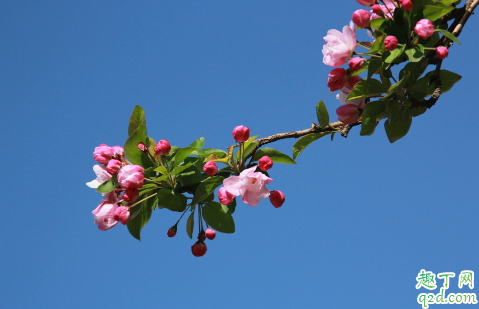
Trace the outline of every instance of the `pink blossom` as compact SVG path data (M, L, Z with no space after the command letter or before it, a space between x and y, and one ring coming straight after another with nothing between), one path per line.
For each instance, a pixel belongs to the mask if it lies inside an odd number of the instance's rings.
M354 57L349 61L348 65L352 72L353 71L358 71L362 66L364 62L364 59L360 57Z
M101 164L107 164L113 155L113 151L111 147L104 144L99 145L101 146L95 147L93 154L93 156L94 160Z
M218 196L219 199L221 204L226 205L228 205L232 203L235 197L235 195L234 195L229 192L223 187L222 187L219 189Z
M259 200L265 198L269 196L270 192L264 185L268 184L274 180L259 172L255 172L257 166L253 166L253 167L246 169L241 172L239 176L232 176L228 178L223 181L224 188L230 193L236 196L241 196L243 202L251 206L256 206L259 204Z
M131 189L126 189L122 196L123 201L124 201L131 204L135 202L139 195L139 190L135 188Z
M276 190L270 192L270 196L269 197L270 201L275 208L278 208L282 206L285 201L285 197L282 191Z
M364 6L368 6L369 7L373 5L378 1L376 0L356 0L358 3Z
M144 178L144 173L143 175L144 170L142 166L136 165L127 165L122 167L118 173L118 181L120 185L123 189L131 189L140 188L143 186Z
M412 10L413 6L413 5L412 1L408 0L402 0L401 3L402 7L406 12L410 12Z
M111 173L109 174L114 174L118 173L122 165L122 162L118 160L114 159L111 159L108 163L106 167L107 172Z
M117 158L121 158L124 154L124 148L120 146L114 146L112 147L111 148L113 153L113 157Z
M137 146L139 150L143 152L147 152L148 150L148 149L144 143L140 142L139 142Z
M327 86L331 92L338 90L342 88L346 82L347 76L346 78L347 72L345 69L341 68L337 68L332 70L331 70L328 76Z
M346 124L351 124L357 121L360 117L360 111L356 105L350 104L345 104L347 105L340 106L336 111L337 116L339 121L340 121Z
M447 57L448 55L448 50L447 48L443 46L438 46L436 50L436 55L437 53L438 58L443 59Z
M91 188L98 188L99 185L110 179L111 179L112 175L106 171L105 167L98 165L94 165L93 167L93 171L94 171L97 177L97 178L91 181L86 183L87 186Z
M216 232L213 229L209 228L208 228L205 233L207 239L208 238L209 240L213 240L216 236Z
M272 159L268 156L263 156L263 157L259 159L258 164L259 168L264 171L266 171L272 168L273 164L273 163Z
M118 207L117 203L102 202L96 209L92 211L94 219L94 224L96 224L100 230L105 231L115 226L119 222L113 218L115 211Z
M364 109L365 105L365 102L366 98L359 98L350 100L346 100L348 94L343 92L341 92L335 97L343 104L351 104L363 109Z
M198 240L191 248L192 254L196 257L200 257L202 256L206 253L207 249L206 245L205 244L202 240Z
M114 212L113 219L118 221L125 225L129 220L130 216L130 212L128 207L123 206L119 206L121 207L116 208Z
M337 30L333 29L329 30L326 37L324 39L326 43L323 47L322 52L324 56L323 59L323 63L330 66L337 67L344 65L351 58L352 54L355 49L357 45L356 36L353 22L351 21L349 26L345 26L342 33Z
M217 164L213 161L209 161L205 163L203 167L203 172L210 176L214 176L218 171L218 169Z
M371 15L371 13L365 10L361 9L355 11L352 16L352 20L357 26L361 28L365 28L369 27Z
M155 148L155 154L158 155L168 155L171 149L171 147L170 143L166 140L160 140L157 144Z
M426 39L431 36L434 32L434 26L432 22L430 20L426 19L420 19L416 24L414 28L414 32L423 39Z
M233 138L234 138L236 142L246 142L249 138L250 133L250 129L241 125L240 126L236 126L233 130L232 135L233 133Z
M373 13L371 16L371 20L374 19L382 17L389 18L393 18L394 11L396 7L392 1L388 0L383 0L386 5L382 5L376 4L378 5L373 5L372 8Z
M397 48L398 44L398 41L396 37L391 35L389 36L387 36L384 40L384 47L386 51L391 51Z
M346 83L345 84L341 89L342 92L349 94L357 83L361 81L362 79L359 75L355 75L348 78Z

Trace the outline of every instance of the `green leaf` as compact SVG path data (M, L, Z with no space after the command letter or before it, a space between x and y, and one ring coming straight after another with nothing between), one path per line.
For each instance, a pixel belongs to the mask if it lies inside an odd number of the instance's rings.
M118 184L119 183L114 183L116 182L112 179L110 179L99 185L96 191L96 192L103 193L108 193L114 190ZM114 176L116 177L116 173Z
M405 54L407 55L410 62L418 62L423 58L424 54L424 49L422 45L420 43L412 48L407 49L405 50Z
M223 183L224 178L220 176L213 176L215 177L210 177L206 179L200 183L196 190L193 198L192 205L195 205L201 202L207 198L215 189Z
M160 166L154 169L155 171L160 173L162 174L166 174L168 173L167 169L163 166Z
M194 222L194 211L192 211L187 220L186 226L186 230L188 235L191 240L193 236Z
M202 215L207 224L215 230L219 232L226 233L235 233L235 226L233 218L231 215L224 212L220 203L212 201L208 203L203 207L202 211Z
M182 194L175 192L170 191L170 190L164 188L157 192L157 194L159 202L159 208L166 208L172 211L174 211L181 212L185 210L187 205L187 198Z
M265 147L256 151L256 152L253 158L253 161L258 161L261 157L265 156L269 156L274 163L292 164L296 164L296 162L291 158L287 155L277 150L272 148Z
M227 156L227 153L224 151L219 149L207 148L205 149L192 151L191 155L193 155L201 157L207 157L211 155L211 154L215 154L217 158L223 158Z
M400 71L399 78L402 79L405 73L408 72L410 73L410 77L404 86L404 88L409 88L413 86L421 75L423 74L428 65L428 59L424 58L423 58L418 62L410 62Z
M304 136L299 139L293 146L293 159L295 160L303 150L313 142L326 135L330 134L330 132L323 132L319 133L312 133Z
M420 100L424 99L427 95L427 93L425 87L421 85L413 85L409 90L409 96L414 99L419 101Z
M416 117L425 113L427 109L427 107L420 107L416 108L410 108L410 113L412 117Z
M382 36L377 37L373 44L373 45L369 51L368 50L368 54L372 54L381 53L385 51L384 48L384 42L386 35L387 34L380 35Z
M182 173L185 170L192 166L197 162L195 161L196 162L192 162L185 165L176 167L170 174L173 175L178 175Z
M398 95L400 97L404 97L403 90L404 84L406 83L410 76L409 72L406 72L402 79L401 80L390 87L387 93L384 97L385 98L392 96L394 94Z
M387 51L383 53L383 57L382 58L384 62L389 64L392 63L400 63L402 60L406 45L404 45L400 48L397 48L391 51Z
M190 147L187 147L179 149L174 158L175 165L177 166L190 155L193 151L197 150L197 148Z
M127 224L127 227L131 235L135 238L141 240L140 234L142 229L148 222L152 214L152 210L155 206L157 202L157 197L151 198L137 205L131 209L132 213L130 219Z
M128 131L128 136L131 136L137 129L140 125L144 125L146 128L146 120L144 110L138 105L136 105L130 117Z
M378 121L384 118L386 109L384 100L380 100L378 101L373 101L367 104L362 114L362 119L360 135L363 136L372 135L374 132Z
M436 32L439 32L448 38L452 41L457 42L455 43L461 44L461 43L457 37L453 34L450 32L446 30L439 29L435 29Z
M368 68L368 74L367 79L370 79L372 75L373 75L381 68L382 64L382 60L380 59L373 59L369 61Z
M198 139L193 142L189 147L201 149L204 145L205 140L204 139L203 137L202 137Z
M141 143L146 143L147 137L146 127L144 124L140 124L136 130L129 137L125 143L124 150L125 154L129 161L133 164L139 165L145 168L154 167L155 163L152 160L147 154L143 152L138 149L138 143L143 142Z
M232 202L228 205L225 205L221 204L222 209L224 213L232 215L234 213L236 206L236 198L234 198Z
M384 18L377 18L372 20L371 20L370 24L370 28L379 28L386 19Z
M321 100L317 103L316 108L316 112L319 123L322 129L329 125L329 114L323 100Z
M454 85L456 83L463 77L451 71L445 70L441 70L439 75L441 80L442 85L441 90L441 94L443 94L450 90ZM433 75L435 71L430 71L423 77L418 80L416 84L422 86L426 89L426 96L429 96L433 94L435 88L435 84L433 81L429 86L428 84L432 75Z
M434 21L441 17L445 15L454 9L454 7L445 5L444 4L439 2L435 2L434 4L426 5L423 12L425 20L426 19L430 19L428 20Z
M388 118L385 122L385 130L388 138L391 143L393 143L401 138L407 134L411 125L412 121L412 117L410 113L409 108L400 108L398 104L392 101L387 107Z
M352 90L348 96L346 100L350 100L363 97L367 97L378 96L382 94L383 93L387 92L387 90L379 80L373 79L369 79L367 80L363 80L357 83Z
M243 145L244 149L243 158L246 157L249 152L253 150L257 143L253 143L253 141L260 135L255 135L257 136L251 136ZM237 151L235 157L237 159L239 159L239 151ZM254 146L251 146L252 145Z

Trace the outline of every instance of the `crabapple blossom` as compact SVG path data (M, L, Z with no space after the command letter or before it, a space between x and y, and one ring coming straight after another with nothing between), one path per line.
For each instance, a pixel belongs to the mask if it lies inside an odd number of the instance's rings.
M349 94L356 84L362 80L362 78L358 75L354 75L349 78L345 84L341 89L342 92Z
M436 50L436 55L437 53L438 58L443 59L447 57L448 55L448 50L447 48L443 46L438 46Z
M121 207L116 208L114 212L113 219L114 219L120 222L125 225L129 220L130 216L130 212L128 207L123 206L119 206Z
M216 236L216 232L213 229L209 228L208 228L205 233L207 239L208 238L209 240L213 240Z
M122 162L118 160L114 159L111 159L108 163L106 167L107 172L111 174L117 174L120 169L122 165Z
M380 5L378 4L374 4L371 8L373 12L374 13L379 15L383 14L383 11Z
M400 2L402 7L406 12L410 12L412 10L413 6L413 5L412 1L408 0L403 0Z
M107 164L109 160L110 160L114 153L113 152L112 147L108 146L105 144L101 144L100 146L96 147L93 153L93 156L94 160L101 164Z
M356 0L358 3L364 6L368 6L369 7L373 5L378 1L376 0Z
M265 186L265 185L270 183L274 180L259 172L255 172L257 166L253 166L253 167L246 169L241 172L239 176L232 176L223 180L223 184L225 189L230 193L236 196L241 196L243 202L251 206L256 206L259 204L259 200L265 198L269 196L270 192Z
M345 69L341 68L338 68L331 70L328 76L327 86L331 92L338 90L342 88L346 82L347 77L346 79L347 72Z
M203 167L203 172L210 176L214 176L218 171L218 169L217 164L213 161L209 161L205 163Z
M144 178L144 173L143 175L144 170L142 166L136 165L127 165L122 167L118 173L118 181L120 185L123 189L129 189L140 188L143 186Z
M360 28L366 28L370 26L371 13L365 10L361 9L355 11L352 16L352 21Z
M143 152L147 152L148 150L148 149L144 143L140 142L138 144L138 149Z
M353 22L351 21L349 26L343 27L343 32L333 29L329 30L326 37L324 39L326 43L323 47L322 53L324 55L323 59L323 63L330 66L337 67L341 66L348 62L357 46L356 36Z
M158 155L168 155L171 149L171 147L170 143L166 140L160 140L157 144L155 148L155 154Z
M352 72L353 71L358 71L362 66L364 62L364 59L360 57L354 57L349 61L348 65Z
M346 100L348 96L348 93L341 92L335 96L342 104L351 104L356 106L360 108L364 108L365 106L365 98L359 98L350 100Z
M250 133L250 129L241 125L240 126L236 126L233 130L232 135L233 133L233 138L234 138L236 142L246 142L249 138Z
M352 104L345 104L347 105L340 106L336 111L337 116L339 121L340 121L346 124L351 124L357 121L360 117L360 111L356 105Z
M207 249L206 245L202 240L198 240L191 248L192 254L196 257L200 257L204 255L206 253Z
M232 203L235 197L236 196L232 194L225 189L225 187L221 187L219 190L218 194L218 198L219 198L221 204L226 205L228 205Z
M86 183L87 186L91 188L98 188L99 185L110 179L111 179L112 175L107 171L105 167L98 165L93 165L93 170L97 176L97 178L91 181Z
M123 201L127 202L128 203L134 203L137 198L138 198L139 194L139 190L135 188L129 188L131 189L126 189L122 196Z
M282 191L276 190L272 191L271 190L269 198L272 205L276 208L278 208L282 206L285 200L285 197Z
M416 24L414 28L414 32L423 39L426 39L431 36L434 32L434 26L432 22L428 19L420 19Z
M124 148L120 146L115 146L111 147L113 153L113 157L120 158L124 155Z
M273 164L273 163L272 159L268 156L263 156L263 157L259 159L258 164L259 168L264 171L266 171L272 168Z
M115 226L119 222L113 218L115 211L118 207L117 203L103 202L92 212L94 219L94 224L96 224L100 230L105 231Z
M391 35L389 36L387 36L384 40L384 46L386 51L391 51L397 48L398 44L398 41L396 37Z
M385 5L381 5L377 4L372 7L373 14L371 14L371 20L373 19L385 17L386 18L393 18L394 11L396 8L395 4L392 1L388 0L384 0Z

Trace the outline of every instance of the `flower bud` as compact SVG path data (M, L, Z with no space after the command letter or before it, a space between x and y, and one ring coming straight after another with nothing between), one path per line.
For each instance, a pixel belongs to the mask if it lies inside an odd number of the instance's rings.
M126 189L122 196L123 201L124 201L131 204L135 202L139 195L139 190L135 188L131 189Z
M93 153L93 156L94 160L95 160L101 164L107 164L108 162L111 158L113 154L113 151L111 147L106 145L107 144L101 144L100 146L96 147Z
M205 163L203 167L203 172L210 176L214 176L218 171L218 169L217 164L213 161L209 161Z
M155 148L155 154L158 155L168 155L171 149L171 147L170 143L166 140L160 140L157 144Z
M120 146L115 146L111 147L111 148L113 152L113 157L116 158L120 159L124 154L124 148Z
M443 59L447 57L448 55L448 49L446 47L440 46L438 48L437 46L436 53L438 58Z
M208 238L209 240L213 240L216 236L216 232L213 229L209 228L208 228L205 233L207 239Z
M365 28L369 27L371 15L371 13L365 10L361 9L355 11L352 16L352 21L360 28Z
M341 88L341 91L347 94L349 94L356 84L362 80L362 79L359 75L356 75L352 76L348 79L343 88Z
M167 233L167 236L170 237L174 237L176 235L177 231L177 225L175 225L170 228L169 229Z
M127 165L122 167L118 173L117 179L120 185L123 189L137 189L143 187L144 177L144 173L143 175L144 170L142 166L136 165Z
M398 44L398 41L396 37L391 35L389 36L387 36L384 40L384 46L386 51L391 51L397 48Z
M360 57L355 57L351 59L348 64L351 71L358 71L362 66L364 62L364 59Z
M275 208L278 208L282 206L285 200L285 197L282 191L276 190L272 191L270 191L270 193L269 197L270 201Z
M401 3L402 7L406 12L410 12L412 10L413 6L413 5L412 1L408 0L403 0L399 3Z
M374 13L378 15L383 16L384 14L384 13L380 5L378 4L374 4L371 8L373 12Z
M218 198L219 198L221 204L226 205L228 205L232 203L235 197L236 196L229 192L228 192L225 187L221 187L219 190L218 194Z
M365 6L369 7L373 5L378 1L374 0L356 0L358 3L364 6Z
M240 126L236 126L233 130L232 135L233 133L233 138L234 138L236 142L246 142L249 138L250 133L250 129L241 125Z
M113 219L118 221L125 225L129 220L130 216L130 212L128 207L122 206L119 207L115 209Z
M342 88L346 82L346 78L347 72L345 69L341 68L337 68L332 70L331 71L328 75L328 77L327 86L331 92L338 90Z
M360 112L357 106L353 104L346 104L344 105L339 107L336 111L337 116L339 121L340 121L347 124L351 124L357 121L360 117Z
M200 240L198 240L191 248L192 254L196 257L200 257L204 255L206 253L207 249L207 248L204 242Z
M434 32L434 26L432 22L430 20L426 19L420 19L416 24L414 28L414 32L423 39L426 39L431 36Z
M266 171L272 168L273 164L273 163L272 159L268 156L263 156L263 157L259 159L258 163L259 167L262 171Z
M114 159L111 159L108 163L106 167L107 172L113 175L114 174L118 173L122 165L122 162L118 160Z
M147 152L148 150L148 149L144 143L140 142L138 144L138 149L143 152Z

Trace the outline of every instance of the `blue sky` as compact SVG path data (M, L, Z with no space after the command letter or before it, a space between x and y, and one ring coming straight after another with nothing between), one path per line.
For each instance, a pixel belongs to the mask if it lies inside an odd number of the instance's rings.
M323 38L329 28L340 29L349 22L353 11L361 8L356 2L284 1L83 1L3 1L0 5L0 77L1 127L3 219L0 228L1 235L0 298L3 308L354 308L420 308L415 299L424 289L416 290L416 276L422 268L435 273L455 272L449 292L478 292L467 288L457 289L457 275L463 270L479 271L477 237L479 166L475 119L479 113L475 90L477 75L477 18L472 16L460 38L463 44L454 46L442 66L463 76L462 80L423 116L414 119L409 135L392 145L388 142L381 125L372 137L361 137L355 128L348 138L323 139L307 148L293 165L275 164L269 175L275 180L268 188L283 190L287 202L277 210L266 199L254 208L240 202L235 212L236 234L218 234L215 240L207 242L208 252L202 259L191 256L192 241L187 237L183 222L175 238L166 237L167 229L176 222L177 215L164 210L154 211L152 219L143 231L141 243L131 237L123 225L101 233L93 223L91 212L99 203L101 196L84 184L94 178L92 152L98 144L124 145L129 115L137 103L145 109L150 137L167 140L182 148L203 135L207 147L224 149L233 143L230 130L237 125L250 126L252 134L262 136L308 128L315 119L315 104L322 98L333 116L338 103L325 86L329 68L322 63ZM277 142L274 147L290 154L294 140Z

